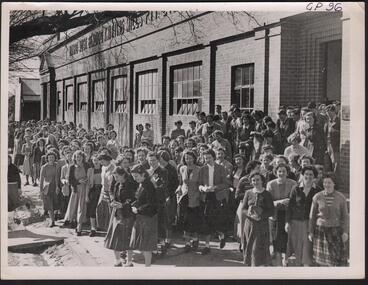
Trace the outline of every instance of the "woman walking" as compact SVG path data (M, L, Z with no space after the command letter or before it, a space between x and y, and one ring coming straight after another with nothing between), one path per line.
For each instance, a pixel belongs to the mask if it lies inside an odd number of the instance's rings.
M132 212L134 213L136 218L133 226L130 244L131 249L142 251L145 259L145 266L151 266L152 251L157 250L158 233L157 216L157 206L155 188L150 179L149 175L144 167L144 166L138 164L132 168L131 172L134 179L139 185L135 195L136 200L132 205Z
M133 253L130 247L130 241L134 220L134 215L132 211L131 205L135 200L135 194L138 184L133 179L131 175L120 166L117 166L113 173L116 182L114 186L113 197L111 204L112 209L111 222L109 226L105 240L105 247L114 250L115 262L114 266L122 266L121 257L121 252L126 250L127 257L127 261L124 266L130 267L133 266L132 259L132 255Z
M112 172L114 171L115 165L111 161L112 159L110 155L106 154L101 154L97 157L100 162L102 166L102 174L101 172L102 182L101 180L102 187L101 192L97 206L96 213L97 228L98 228L104 231L107 231L109 224L112 210L110 206L111 201L110 194L110 190L113 178Z
M335 190L337 187L335 174L331 173L327 173L323 179L323 184L324 190L316 194L313 198L310 214L309 227L309 240L313 242L313 257L316 263L321 266L347 266L347 260L345 243L347 242L349 235L349 218L346 199L343 194Z
M24 136L25 142L22 147L22 155L24 156L23 167L23 173L26 177L26 184L25 182L24 186L30 185L29 181L29 177L30 175L32 179L32 183L34 183L34 180L32 170L32 161L33 153L32 155L33 145L31 141L31 137L30 135L26 135Z
M288 238L287 234L285 230L285 226L286 208L289 202L290 191L298 184L294 180L287 178L288 173L289 169L287 165L281 163L275 167L274 172L277 178L267 183L267 189L270 193L273 199L275 208L275 214L271 221L272 229L273 238L272 236L273 243L273 247L276 260L276 266L286 266L286 262L285 255L282 259L282 255L286 253L287 243Z
M178 199L178 204L181 210L181 215L184 233L185 243L184 252L188 252L191 250L197 250L199 242L198 235L200 228L201 213L200 204L199 177L200 167L195 164L196 160L196 157L193 151L186 151L183 157L183 164L179 171L180 184L177 191Z
M48 213L51 220L50 227L54 227L55 225L54 212L54 208L55 200L57 189L57 177L56 154L53 152L48 152L46 155L47 163L42 166L40 173L40 190L42 197L44 208Z
M245 266L269 266L271 261L269 249L269 231L268 218L273 215L274 209L273 200L271 194L264 189L265 179L259 172L254 172L250 174L249 178L253 187L252 189L246 191L242 205L245 217L244 230L244 239L245 243L243 252L244 262Z
M92 156L91 160L92 160L93 167L89 168L87 172L88 183L86 197L86 217L90 220L91 228L89 236L94 237L96 233L97 226L96 221L96 213L97 205L101 192L102 187L101 166L100 162L96 156Z
M310 266L312 263L312 244L308 239L308 231L309 215L313 196L319 192L318 188L314 184L314 180L317 175L317 170L311 166L306 166L301 170L302 182L299 186L291 190L289 203L286 209L286 219L285 230L288 234L287 253L286 258L290 257L294 252L296 259L296 266Z
M46 150L45 149L45 141L43 138L39 138L34 149L33 162L33 173L34 181L33 186L37 186L37 178L39 181L40 176L41 160L42 156L45 155Z
M85 155L80 149L74 153L73 158L74 164L70 166L68 178L69 182L72 192L65 217L65 220L72 221L72 227L76 226L76 230L77 236L82 236L82 223L84 222L86 211L86 205L85 200L86 200L87 174L87 170L88 168L85 161Z

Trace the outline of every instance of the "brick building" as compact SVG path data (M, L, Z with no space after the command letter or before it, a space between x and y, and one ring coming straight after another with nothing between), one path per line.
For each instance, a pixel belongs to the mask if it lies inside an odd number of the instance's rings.
M87 128L102 127L111 122L118 132L118 137L122 144L132 145L136 124L150 122L155 132L155 139L158 143L163 135L169 133L177 119L182 120L184 129L193 118L196 111L212 112L218 103L225 111L234 103L245 109L260 109L275 119L280 105L304 105L309 101L324 102L328 100L341 100L348 114L348 103L341 95L342 70L343 22L342 13L311 12L303 13L281 12L254 12L256 21L244 13L214 12L202 12L190 13L186 17L176 12L151 12L147 15L136 20L117 19L96 28L84 28L65 38L53 36L54 46L42 55L40 72L42 85L41 108L41 117L80 124ZM342 165L347 185L349 180L349 120L345 115L342 124Z

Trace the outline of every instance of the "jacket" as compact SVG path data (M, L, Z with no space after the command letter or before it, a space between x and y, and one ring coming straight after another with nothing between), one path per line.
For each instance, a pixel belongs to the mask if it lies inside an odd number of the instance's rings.
M216 198L219 202L225 199L228 200L229 196L229 185L226 176L226 172L224 167L216 163L214 165L214 179L213 183L216 187L215 192ZM199 189L201 190L201 186L204 186L209 184L209 170L208 165L204 165L200 170L199 177L199 185L200 185ZM202 192L201 195L201 200L205 202L206 195L207 194Z

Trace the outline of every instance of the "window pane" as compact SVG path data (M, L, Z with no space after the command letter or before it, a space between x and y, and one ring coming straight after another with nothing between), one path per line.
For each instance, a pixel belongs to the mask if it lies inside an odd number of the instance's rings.
M250 66L250 84L254 84L254 64L253 64L251 65Z
M188 77L187 74L187 70L185 67L182 71L182 81L186 81Z
M177 80L178 75L178 71L176 68L173 72L173 81L176 82Z
M198 76L200 76L199 72L200 74L199 68L200 70L200 66L196 66L192 69L194 69L194 74L193 79L197 79L201 78Z
M235 70L235 83L234 81L235 86L241 86L241 79L242 69L240 67L236 67Z
M178 98L178 86L179 84L175 82L174 84L173 82L173 98Z
M178 84L178 89L177 98L182 98L183 96L183 83L181 82L179 83Z
M193 79L193 71L194 67L189 67L188 70L188 80L192 81Z
M248 66L244 68L243 67L242 80L242 85L249 85L250 83L250 77L249 79L250 73L249 66Z
M193 97L193 81L189 81L188 84L187 97Z
M188 96L188 82L183 82L182 86L183 84L183 98L189 97Z
M182 69L178 69L177 72L177 80L178 82L182 81Z
M194 81L193 84L193 95L194 97L198 97L201 96L201 86L200 88L201 83L198 79L197 81Z

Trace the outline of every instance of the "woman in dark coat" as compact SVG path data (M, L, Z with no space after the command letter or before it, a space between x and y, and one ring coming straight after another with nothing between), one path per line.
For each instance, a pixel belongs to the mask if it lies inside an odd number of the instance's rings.
M264 189L265 178L259 172L254 172L250 174L249 178L253 187L252 189L246 191L242 204L243 206L242 210L245 210L244 239L245 241L243 253L244 259L244 264L247 266L269 266L271 261L269 247L270 238L269 237L269 229L268 218L274 214L274 207L272 197L270 193Z
M131 204L135 201L135 194L138 184L133 180L132 176L128 173L120 166L117 166L113 173L116 182L114 186L113 197L111 204L112 209L111 219L105 240L105 247L114 250L114 253L116 261L115 266L122 266L122 262L120 260L120 255L122 251L127 251L127 262L124 266L133 266L132 261L132 251L130 247L130 241L134 219L134 215L131 208Z
M286 219L285 230L288 234L287 254L286 259L294 253L296 258L296 266L310 266L312 263L312 244L308 239L308 231L309 215L313 196L319 192L319 188L314 184L314 180L317 175L317 170L312 166L307 166L301 169L302 183L291 191L290 196L290 200L286 210Z
M39 181L40 176L41 160L42 156L45 155L46 150L45 149L45 141L42 137L37 140L37 144L35 146L33 153L34 153L33 160L33 164L34 178L35 182L34 182L33 186L37 186L37 178Z
M145 263L146 267L151 266L152 252L157 249L158 234L157 213L157 206L156 191L144 166L138 164L132 168L131 173L135 181L140 184L135 196L136 200L132 205L132 211L135 215L136 218L133 226L130 244L131 250L138 250L142 252L145 258Z

